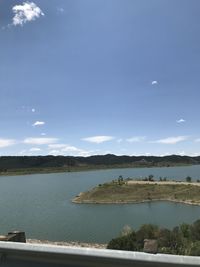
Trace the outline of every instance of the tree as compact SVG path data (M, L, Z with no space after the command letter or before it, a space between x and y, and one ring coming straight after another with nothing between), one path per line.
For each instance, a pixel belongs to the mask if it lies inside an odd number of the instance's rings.
M186 177L186 182L190 183L192 180L193 179L189 176Z
M118 184L121 185L124 183L124 180L121 174L118 178Z
M154 179L154 174L153 176L152 174L148 176L148 180L150 181L154 181L153 177Z

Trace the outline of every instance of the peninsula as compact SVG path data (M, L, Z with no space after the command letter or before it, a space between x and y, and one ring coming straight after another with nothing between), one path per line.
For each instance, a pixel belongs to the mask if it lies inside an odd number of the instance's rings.
M134 203L138 203L156 201L169 201L182 203L196 205L200 205L200 182L189 182L167 181L138 181L134 180L124 181L122 179L121 183L118 178L118 180L114 180L110 183L100 184L96 187L86 192L82 192L72 200L73 203L86 204L92 203L95 204L117 204Z

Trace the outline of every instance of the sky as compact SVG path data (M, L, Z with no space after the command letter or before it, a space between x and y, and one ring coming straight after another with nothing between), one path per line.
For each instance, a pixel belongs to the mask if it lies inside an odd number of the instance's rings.
M199 122L200 108L199 102L200 96L200 71L200 0L47 0L22 1L10 0L0 0L0 155L63 155L86 156L101 154L132 155L158 155L162 156L172 154L196 156L200 154L200 126Z

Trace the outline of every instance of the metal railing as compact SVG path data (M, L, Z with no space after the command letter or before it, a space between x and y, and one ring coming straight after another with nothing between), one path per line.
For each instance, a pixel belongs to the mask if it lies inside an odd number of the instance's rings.
M79 267L84 266L90 267L94 266L97 267L104 266L108 267L129 266L141 267L143 266L147 267L168 266L172 267L179 266L200 266L200 257L179 256L160 254L152 254L136 252L132 252L102 249L84 248L80 248L46 245L30 244L11 242L0 242L0 266L32 266L44 266L42 267L51 266L75 266Z

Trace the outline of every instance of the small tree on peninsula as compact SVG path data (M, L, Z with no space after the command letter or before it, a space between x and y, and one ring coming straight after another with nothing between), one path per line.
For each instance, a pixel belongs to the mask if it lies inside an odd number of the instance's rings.
M190 183L191 181L192 183L192 178L189 176L186 177L186 182Z

